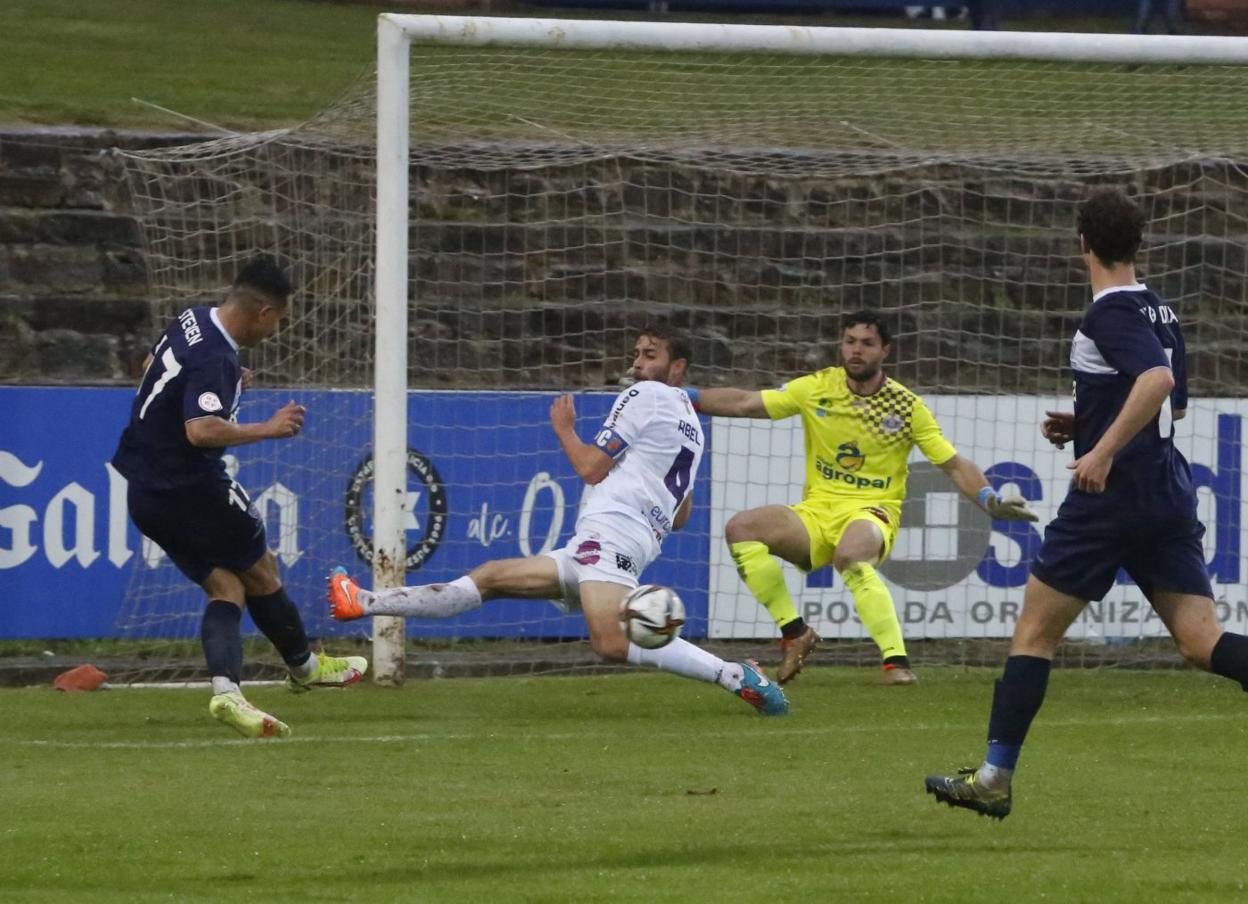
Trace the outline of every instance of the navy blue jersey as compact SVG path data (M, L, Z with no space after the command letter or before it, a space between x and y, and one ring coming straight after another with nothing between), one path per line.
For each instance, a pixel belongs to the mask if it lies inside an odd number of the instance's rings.
M214 308L200 307L183 311L152 349L152 359L132 404L130 419L111 463L132 484L153 489L168 489L226 480L221 448L196 448L186 437L185 422L199 417L216 417L235 421L241 392L241 371L236 344L221 325Z
M1155 501L1183 504L1194 497L1188 464L1173 444L1173 409L1185 409L1187 402L1185 348L1176 314L1143 285L1106 289L1095 296L1074 337L1071 354L1075 388L1074 413L1074 455L1081 458L1095 446L1122 409L1137 376L1151 369L1165 366L1172 370L1176 386L1156 416L1132 437L1115 456L1101 501L1106 504L1138 509Z

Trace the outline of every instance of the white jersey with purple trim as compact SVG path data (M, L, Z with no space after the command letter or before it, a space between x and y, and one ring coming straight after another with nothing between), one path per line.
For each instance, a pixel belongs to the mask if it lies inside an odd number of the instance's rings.
M593 444L616 461L606 478L596 486L587 487L577 523L601 515L624 516L649 530L658 546L672 530L675 513L692 488L705 446L704 432L686 392L658 381L641 381L619 393Z

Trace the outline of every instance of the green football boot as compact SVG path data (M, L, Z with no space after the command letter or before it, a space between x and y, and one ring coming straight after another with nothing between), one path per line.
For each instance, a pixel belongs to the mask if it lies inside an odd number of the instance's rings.
M285 684L288 690L294 693L304 693L316 687L346 687L359 681L367 671L368 663L367 658L356 656L334 657L324 653L317 653L318 661L316 671L305 677L297 677L292 674L287 676Z
M246 700L241 693L232 692L213 695L209 705L210 714L218 720L234 729L241 735L247 738L289 737L291 733L290 727L275 717L259 709Z
M977 780L977 768L963 768L954 776L928 776L925 780L926 791L950 806L965 808L1002 821L1012 810L1012 789L991 790Z

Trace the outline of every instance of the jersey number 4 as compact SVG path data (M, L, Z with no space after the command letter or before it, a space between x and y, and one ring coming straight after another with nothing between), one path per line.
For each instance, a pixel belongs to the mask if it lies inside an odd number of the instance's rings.
M694 459L694 452L688 448L682 446L671 467L665 476L664 481L665 485L674 498L677 505L681 503L690 486L692 477L691 472Z

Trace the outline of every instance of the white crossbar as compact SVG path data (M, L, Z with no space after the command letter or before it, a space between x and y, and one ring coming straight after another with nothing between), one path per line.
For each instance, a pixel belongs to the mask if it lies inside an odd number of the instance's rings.
M412 41L475 46L540 46L555 49L617 49L710 52L764 52L805 55L849 55L943 59L985 59L1128 64L1248 64L1248 37L1188 36L864 28L804 27L799 26L556 19L385 14L381 17L403 31Z

